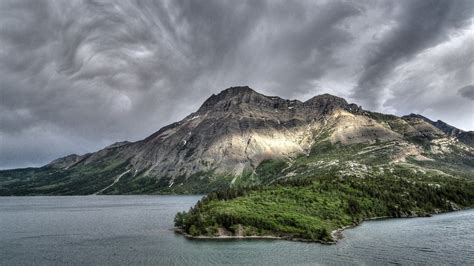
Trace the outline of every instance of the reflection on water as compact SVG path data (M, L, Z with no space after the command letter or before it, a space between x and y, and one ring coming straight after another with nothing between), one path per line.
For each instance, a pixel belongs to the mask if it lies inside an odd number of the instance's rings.
M309 243L269 240L195 241L188 240L172 231L174 214L178 211L186 210L201 197L195 196L79 196L77 197L0 197L0 265L33 264L37 265L92 264L108 265L127 264L195 265L207 265L238 264L242 265L335 264L415 264L474 264L474 210L463 211L440 215L430 218L396 219L366 222L354 229L346 230L344 234L345 238L336 245L324 245Z

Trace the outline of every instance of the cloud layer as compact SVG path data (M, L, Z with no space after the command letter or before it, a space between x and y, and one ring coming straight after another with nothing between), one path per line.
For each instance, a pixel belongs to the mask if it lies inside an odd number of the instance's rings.
M65 154L90 152L116 141L140 139L197 109L208 96L230 86L248 85L264 93L303 100L320 93L332 93L356 102L368 109L401 115L414 112L423 114L433 119L440 119L466 130L473 130L474 12L471 1L418 0L386 1L293 1L197 1L98 1L5 0L0 2L0 168L38 166Z

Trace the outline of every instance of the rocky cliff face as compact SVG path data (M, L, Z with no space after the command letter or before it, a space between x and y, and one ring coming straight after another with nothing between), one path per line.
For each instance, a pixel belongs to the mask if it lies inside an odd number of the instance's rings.
M472 131L464 131L448 124L440 120L434 121L431 120L423 116L416 114L411 114L402 118L408 119L413 118L422 120L430 124L438 129L448 136L453 137L457 139L461 142L469 146L473 147L474 145L474 132Z
M248 87L232 87L208 98L197 111L178 122L166 126L142 141L116 143L97 152L80 156L72 155L54 161L42 169L53 169L54 173L65 179L74 176L81 176L83 182L97 182L100 177L104 184L112 182L118 176L124 180L115 182L116 193L127 191L127 182L135 187L129 191L139 190L141 186L152 187L150 193L189 183L215 183L221 186L228 186L240 176L254 176L259 165L269 160L280 160L289 162L299 156L309 155L319 143L324 142L341 145L346 145L397 142L402 149L395 149L390 160L397 161L403 160L409 156L421 156L423 152L420 142L431 142L435 140L446 139L456 142L462 131L441 122L433 122L423 117L415 115L400 117L369 112L354 104L349 104L344 99L327 94L316 96L305 102L260 94ZM464 149L471 149L470 146L462 144Z
M225 90L217 95L213 95L203 103L199 110L180 121L164 128L142 141L121 146L113 150L124 160L129 160L129 167L148 176L166 176L170 183L178 176L189 176L196 173L212 171L217 174L224 174L240 175L246 171L251 172L265 159L289 158L302 154L308 153L316 137L329 128L335 131L331 136L332 141L346 144L373 141L377 138L384 140L400 139L399 135L380 125L374 120L364 116L361 108L356 105L347 103L344 99L327 94L314 97L305 102L262 95L247 87L234 87ZM109 148L88 157L83 163L90 163L109 155Z

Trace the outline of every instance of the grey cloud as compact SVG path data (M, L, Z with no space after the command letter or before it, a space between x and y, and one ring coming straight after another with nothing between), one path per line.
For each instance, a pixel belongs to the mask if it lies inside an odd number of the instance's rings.
M341 63L334 55L337 49L353 40L352 33L339 26L349 18L361 15L358 7L346 2L313 2L309 4L302 2L292 5L288 5L283 2L278 2L277 4L267 5L260 18L253 21L251 30L245 38L237 36L233 37L231 49L226 50L226 54L217 54L218 64L214 64L205 70L204 75L213 79L214 83L230 86L238 84L247 84L257 88L268 89L268 93L277 94L286 97L294 97L315 89L310 83L319 78L334 67ZM211 39L219 39L220 34L211 35Z
M474 85L466 85L458 90L458 92L461 96L471 100L474 101Z
M472 129L474 120L472 120L473 106L472 102L460 95L458 89L472 82L472 73L474 73L474 63L471 56L474 52L474 31L467 29L465 34L460 34L438 45L419 54L412 60L398 66L396 71L386 81L387 90L391 94L384 103L384 107L400 115L404 115L410 112L420 113L436 120L441 119L464 129Z
M343 21L352 17L360 15L360 11L354 4L338 2L330 2L327 4L319 5L312 8L301 6L302 17L307 19L300 19L302 25L296 28L292 28L282 36L280 34L277 39L273 41L274 46L266 47L269 56L280 60L272 62L271 57L267 59L274 65L284 66L279 71L275 71L268 79L277 82L273 89L277 94L290 97L313 90L312 81L316 80L341 63L334 57L334 53L343 45L350 42L353 38L352 34L341 27L339 27ZM288 75L288 68L292 68L292 74ZM282 19L278 16L275 20ZM283 58L280 57L283 52ZM259 71L255 73L260 73L263 71Z
M455 29L464 27L469 24L469 20L473 18L473 8L472 1L448 1L418 0L416 1L399 1L403 4L394 10L395 14L396 24L392 26L388 33L382 33L381 40L372 45L368 45L369 52L365 63L363 72L359 79L353 93L354 98L364 103L368 108L376 108L380 102L380 96L384 91L384 80L390 72L404 60L408 60L419 52L436 45L441 42L449 38L451 31Z
M400 104L407 93L401 84L395 84L390 78L399 66L411 61L423 51L440 43L449 43L452 30L464 29L467 19L474 17L468 1L303 1L221 1L86 0L5 0L0 2L0 168L42 164L68 153L82 153L95 150L115 141L140 139L196 110L209 95L230 86L249 85L264 93L302 99L325 92L348 96L368 107L380 104L396 113L409 113L416 109L416 103ZM460 87L469 83L471 64L466 56L455 59L452 54L434 62L447 71L429 71L448 74L433 89L445 88L449 85ZM413 77L409 87L416 93L432 81L428 79ZM467 108L466 99L447 91L451 104L455 102ZM439 98L429 99L419 109L428 111L430 104L439 102ZM382 92L385 84L390 84L390 99ZM448 106L440 103L440 113ZM462 51L469 52L463 45ZM424 64L421 70L429 68ZM464 120L456 121L462 125Z

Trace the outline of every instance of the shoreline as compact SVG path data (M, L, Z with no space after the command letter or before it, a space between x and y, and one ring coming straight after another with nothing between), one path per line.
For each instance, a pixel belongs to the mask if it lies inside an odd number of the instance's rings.
M400 217L384 216L367 218L360 221L354 224L349 225L333 230L330 234L333 239L332 241L314 240L307 239L301 238L290 237L285 237L270 235L264 235L260 236L256 235L248 236L229 236L225 235L211 236L207 236L203 235L193 236L185 232L180 228L176 227L172 229L175 233L182 235L188 239L193 240L214 240L218 241L223 240L244 240L248 239L253 240L281 240L301 242L316 243L327 245L332 245L337 244L340 240L344 238L343 234L344 230L354 228L360 225L364 222L369 221L373 221L391 219L401 219L424 218L429 218L435 215L438 215L467 210L474 209L473 207L469 207L456 210L452 210L446 211L427 214L422 216L418 215L407 216L405 217Z
M271 235L264 235L260 236L256 235L248 236L229 236L225 235L213 236L206 236L202 235L194 236L184 232L181 228L175 228L170 230L172 230L176 233L184 236L185 238L193 240L215 240L219 241L224 240L244 240L248 239L255 240L281 240L301 242L318 243L328 245L332 244L336 244L336 241L311 240L302 238L286 237L277 236Z

